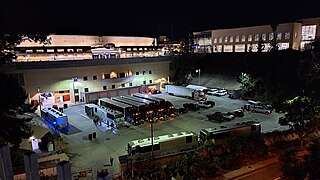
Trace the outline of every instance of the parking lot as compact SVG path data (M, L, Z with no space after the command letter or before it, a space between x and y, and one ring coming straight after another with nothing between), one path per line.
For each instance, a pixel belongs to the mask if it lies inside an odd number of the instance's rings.
M92 120L84 113L84 105L82 104L65 109L65 113L68 115L70 124L80 130L68 135L61 134L64 139L69 142L69 146L68 153L78 155L71 157L72 169L73 172L82 170L91 169L95 172L104 167L105 164L109 164L109 158L111 155L114 159L114 166L108 166L109 171L113 173L118 173L120 170L119 162L117 157L126 154L126 146L129 141L149 137L151 133L150 123L144 123L143 125L126 127L120 125L116 131L112 131L104 126L95 126ZM154 124L154 136L156 136L184 131L192 131L198 133L202 128L217 127L224 125L247 121L257 121L261 123L262 128L262 132L272 131L278 129L283 129L278 124L278 119L281 115L274 112L268 115L259 113L245 112L244 117L238 118L228 122L219 123L207 120L206 114L218 111L223 112L229 111L240 108L246 101L236 99L230 99L226 96L219 97L213 96L207 96L208 100L215 101L215 106L208 109L203 109L194 112L192 111L182 114L175 118L171 118L166 121L160 121ZM183 106L183 103L196 101L180 97L172 96L165 94L158 94L153 96L155 96L163 98L170 101L178 108ZM88 140L88 134L92 133L97 132L97 138L92 140L93 141Z

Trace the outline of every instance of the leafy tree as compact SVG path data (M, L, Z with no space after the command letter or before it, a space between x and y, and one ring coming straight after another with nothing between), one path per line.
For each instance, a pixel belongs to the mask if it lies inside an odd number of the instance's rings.
M14 147L18 147L21 142L23 138L28 138L32 135L32 131L28 123L32 118L24 115L25 112L32 112L29 105L24 103L27 97L25 90L21 87L16 79L8 77L7 75L1 74L0 75L1 86L0 89L1 102L0 107L0 120L1 124L0 129L0 143L3 144L11 143Z
M48 35L44 34L0 34L0 64L8 63L12 62L12 60L16 59L13 49L22 42L24 41L37 42L45 44L50 44L50 39L47 38Z
M315 139L311 144L308 149L309 153L305 158L304 167L306 167L305 170L307 172L304 172L308 175L308 179L320 179L320 139L318 138L319 139Z
M255 84L255 80L252 78L250 74L244 73L242 72L240 76L239 75L239 80L242 85L242 87L245 91L249 91L253 88Z
M303 162L300 161L297 157L297 151L295 150L287 150L281 157L282 164L282 168L283 176L287 179L291 180L298 179L304 179L304 173Z
M257 51L258 52L262 52L265 48L264 42L261 36L258 42Z
M277 36L276 32L277 30L278 24L271 24L271 26L273 33L273 39L270 43L271 47L270 46L270 51L273 52L278 50L277 40Z
M313 108L311 99L307 97L302 97L298 96L291 100L286 101L284 104L284 108L287 113L283 117L279 118L279 124L283 126L289 126L291 130L297 133L298 135L299 140L301 147L303 144L305 139L318 130L319 124L319 120L314 119L313 117L315 114Z

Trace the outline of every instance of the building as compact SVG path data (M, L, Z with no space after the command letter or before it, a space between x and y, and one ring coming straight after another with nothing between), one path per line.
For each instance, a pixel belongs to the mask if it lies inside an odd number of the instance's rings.
M124 89L136 86L153 86L157 83L166 83L172 73L172 57L168 56L164 57L125 58L117 59L110 59L107 61L103 59L68 61L55 61L17 62L4 65L0 67L0 72L2 72L16 78L25 89L31 102L39 102L40 98L43 106L57 103L72 102L86 102L85 98L87 93L98 92L102 92L115 89Z
M274 32L270 25L266 25L247 27L224 29L209 30L200 32L194 32L194 46L193 48L195 53L235 52L250 52L248 51L256 52L260 40L264 48L263 52L270 50L270 44L275 38L277 43L279 50L287 49L302 50L308 47L308 43L312 42L316 37L320 37L320 17L315 18L301 19L294 22L278 24L276 31Z
M23 42L14 49L17 55L17 62L28 61L38 61L71 60L96 59L124 58L141 57L155 57L163 55L161 48L158 47L156 38L142 37L113 36L100 36L78 35L49 35L48 37L50 40L50 44L41 44L28 41Z

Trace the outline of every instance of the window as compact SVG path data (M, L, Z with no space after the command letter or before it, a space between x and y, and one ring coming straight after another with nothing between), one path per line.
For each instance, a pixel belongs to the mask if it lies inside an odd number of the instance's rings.
M222 37L219 37L219 43L222 43Z
M93 77L93 80L97 80L97 76L95 74Z
M143 81L144 86L146 83L146 81Z
M121 87L125 87L125 84L121 84Z
M273 39L273 33L269 33L269 40L272 41Z
M259 34L256 34L255 37L254 41L255 39L255 41L259 41L259 37L260 39Z
M149 80L149 83L152 83L152 80Z
M47 49L47 52L50 53L54 53L54 49Z
M67 49L67 52L74 52L74 50L72 49Z
M125 77L125 73L119 73L119 78L124 78Z
M107 86L103 86L103 90L107 90Z
M143 71L143 75L145 75L146 71Z
M311 40L315 39L317 25L310 25L306 26L302 26L302 40Z
M115 85L112 85L112 89L115 89Z
M266 41L266 34L264 32L262 35L262 40L265 41Z
M153 71L149 70L149 74L152 74L152 72Z
M278 33L277 36L277 40L281 40L282 38L282 33Z
M236 36L235 42L239 42L240 41L240 37L238 36Z
M287 39L285 40L290 39L290 32L286 32L285 35L285 39Z
M78 89L74 89L74 93L79 93L79 90Z
M230 36L230 43L234 42L233 41L233 36Z
M110 74L104 74L103 77L104 75L104 79L110 79Z
M39 53L43 53L45 51L42 49L37 49L36 52Z
M139 72L136 72L136 75L139 75Z
M76 49L76 52L83 52L83 49Z
M84 79L82 80L87 81L88 79L88 77L86 76L82 78Z
M248 41L251 42L252 40L252 35L248 35Z
M89 92L89 88L84 88L85 93L86 92Z
M244 35L242 35L241 40L241 42L245 42L246 38L246 36Z
M132 83L130 81L129 86L132 86Z
M214 43L217 43L217 38L214 38Z
M57 49L57 52L64 52L64 49Z
M228 38L227 35L224 39L224 42L227 43L228 42Z

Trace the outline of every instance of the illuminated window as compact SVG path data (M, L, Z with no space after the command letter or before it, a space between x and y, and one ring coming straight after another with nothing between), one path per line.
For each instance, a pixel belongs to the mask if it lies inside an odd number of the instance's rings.
M248 41L251 42L252 40L252 35L248 35Z
M263 32L262 36L261 36L263 41L266 41L266 34L264 33Z
M43 53L45 51L42 49L37 49L36 52L39 53Z
M133 48L133 51L137 51L137 48Z
M259 37L260 38L258 33L257 35L256 33L255 37L255 41L259 41Z
M302 40L311 40L315 39L316 31L316 26L318 25L311 25L307 26L302 26Z
M282 38L282 33L278 33L277 36L277 40L281 40Z
M26 53L33 53L33 50L26 50Z
M240 37L238 36L236 36L235 42L239 42L240 41Z
M222 43L222 37L219 37L219 43Z
M64 52L64 49L57 49L57 52Z
M244 35L242 35L241 40L241 42L245 42L246 38L246 36Z
M223 52L233 52L233 45L224 45L223 48Z
M72 49L67 49L67 52L74 52L74 50Z
M273 39L273 33L269 33L269 40L272 41Z
M285 32L285 39L290 39L290 32Z
M224 42L227 43L228 42L228 38L227 35L224 39Z
M233 40L233 36L230 36L230 41L232 44Z
M83 49L76 49L77 52L83 52Z
M131 48L127 48L127 51L131 51Z
M217 38L214 38L214 43L217 43Z
M54 53L54 49L47 49L47 52L50 53Z

